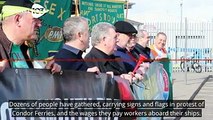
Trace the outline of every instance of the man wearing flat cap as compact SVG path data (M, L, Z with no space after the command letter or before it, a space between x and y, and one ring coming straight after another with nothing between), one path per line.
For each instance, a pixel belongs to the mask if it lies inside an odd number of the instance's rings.
M37 39L37 32L41 26L41 20L38 18L48 12L44 7L38 4L34 4L29 0L7 0L2 8L2 12L0 18L1 18L0 33L0 71L2 71L6 68L33 68L33 66L28 56L26 47L24 44L25 41L28 41ZM47 69L51 69L52 73L61 71L61 67L53 62L55 61L53 60L48 63L47 64L45 68Z
M133 57L129 55L127 49L126 50L127 44L131 39L135 39L135 35L137 34L137 30L134 27L134 26L129 23L125 21L119 21L114 24L114 25L116 29L117 35L118 33L117 52L116 50L115 55L121 57L125 65L126 69L128 72L133 71L133 70L136 65L136 61L132 58Z

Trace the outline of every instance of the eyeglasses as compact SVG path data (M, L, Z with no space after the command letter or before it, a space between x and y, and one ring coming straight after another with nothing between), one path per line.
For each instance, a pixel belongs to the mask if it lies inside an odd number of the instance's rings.
M115 36L111 36L110 35L108 36L103 37L106 38L112 39L116 41L117 41L118 37L117 33Z
M132 38L136 38L136 34L134 33L125 34L131 38L132 40Z

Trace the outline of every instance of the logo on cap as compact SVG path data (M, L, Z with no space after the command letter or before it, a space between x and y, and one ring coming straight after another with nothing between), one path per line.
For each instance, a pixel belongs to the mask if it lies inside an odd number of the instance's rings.
M31 11L34 18L38 18L42 16L43 15L49 11L47 10L42 6L38 4L33 4L32 9Z

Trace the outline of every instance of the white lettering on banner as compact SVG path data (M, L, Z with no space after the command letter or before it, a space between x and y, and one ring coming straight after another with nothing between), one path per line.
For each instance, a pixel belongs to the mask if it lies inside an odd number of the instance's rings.
M59 15L56 17L59 18L62 22L63 18L63 14L67 11L65 9L64 11L62 7L61 10L59 11L61 11Z
M49 14L51 15L55 15L56 10L58 13L57 14L57 18L62 21L66 18L64 17L63 16L66 11L66 8L64 11L64 6L59 8L59 6L58 8L56 3L52 3L47 0L44 2L44 4L45 8L49 10ZM46 6L51 6L49 8Z

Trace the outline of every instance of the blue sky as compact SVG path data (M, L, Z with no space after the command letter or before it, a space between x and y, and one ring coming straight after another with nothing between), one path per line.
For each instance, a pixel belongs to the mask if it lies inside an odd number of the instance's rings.
M138 21L154 21L156 20L163 21L167 20L178 21L180 20L181 12L181 8L180 6L181 0L129 0L130 2L137 3L131 7L133 8L129 10L128 13L128 18L131 19ZM213 21L213 0L182 0L183 4L182 10L183 18L186 17L191 20L193 20L198 21L196 20L203 21Z

